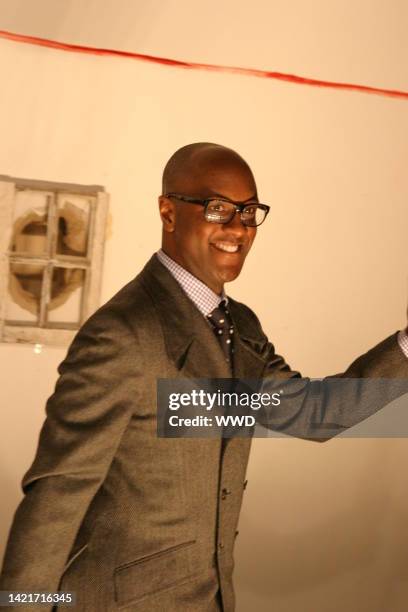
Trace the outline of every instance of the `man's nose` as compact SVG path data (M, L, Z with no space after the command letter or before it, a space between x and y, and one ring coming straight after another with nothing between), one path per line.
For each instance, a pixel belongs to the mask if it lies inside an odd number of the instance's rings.
M234 235L239 236L243 236L246 232L246 226L242 223L241 218L241 214L239 209L236 209L233 218L228 223L224 224L224 228L228 230L233 231Z

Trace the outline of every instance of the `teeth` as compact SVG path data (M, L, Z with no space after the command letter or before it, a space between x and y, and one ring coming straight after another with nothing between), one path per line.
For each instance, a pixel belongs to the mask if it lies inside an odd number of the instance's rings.
M235 245L230 243L219 242L215 242L217 243L214 243L214 246L220 250L231 253L234 253L238 251L239 247L239 245Z

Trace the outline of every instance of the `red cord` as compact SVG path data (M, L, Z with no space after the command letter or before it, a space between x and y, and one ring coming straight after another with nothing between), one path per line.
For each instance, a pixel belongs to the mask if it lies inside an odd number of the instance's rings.
M355 84L327 81L272 71L267 71L248 68L190 62L125 51L92 47L59 42L52 40L9 32L0 30L0 37L17 42L31 44L59 50L96 55L116 56L187 69L203 70L217 72L230 73L285 81L298 84L342 90L356 91L390 97L408 99L408 92L406 91L388 89Z

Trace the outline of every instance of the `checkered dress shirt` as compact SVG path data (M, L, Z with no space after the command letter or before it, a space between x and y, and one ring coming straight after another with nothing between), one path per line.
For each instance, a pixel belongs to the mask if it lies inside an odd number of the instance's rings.
M204 317L207 317L214 309L218 307L222 300L229 302L223 290L220 296L210 289L210 288L167 255L161 248L156 254L160 262L165 266L180 285L187 295Z
M399 332L398 337L398 341L401 348L401 349L406 357L408 357L408 336L406 331L404 330L403 330Z
M181 286L187 295L196 306L205 318L217 307L223 299L228 301L224 292L220 296L214 292L201 281L194 276L177 263L160 249L156 254L161 263L166 267ZM401 330L398 335L398 343L405 356L408 358L408 336L406 330Z

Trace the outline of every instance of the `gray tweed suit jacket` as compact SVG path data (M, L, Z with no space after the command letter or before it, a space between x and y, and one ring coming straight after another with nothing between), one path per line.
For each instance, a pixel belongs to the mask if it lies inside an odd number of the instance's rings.
M47 402L47 413L34 462L23 480L24 498L15 515L6 552L0 586L2 590L45 591L74 591L78 599L74 609L83 612L107 612L121 610L140 612L233 612L235 604L232 580L234 543L244 488L250 439L164 439L156 436L156 378L228 378L230 374L219 345L209 325L154 255L140 274L88 319L76 336L58 370L60 375L54 392ZM230 299L230 310L235 326L235 376L246 378L269 376L288 378L297 376L268 342L254 313L245 306ZM408 361L399 349L394 335L352 364L344 376L408 376ZM321 419L330 419L330 405Z

